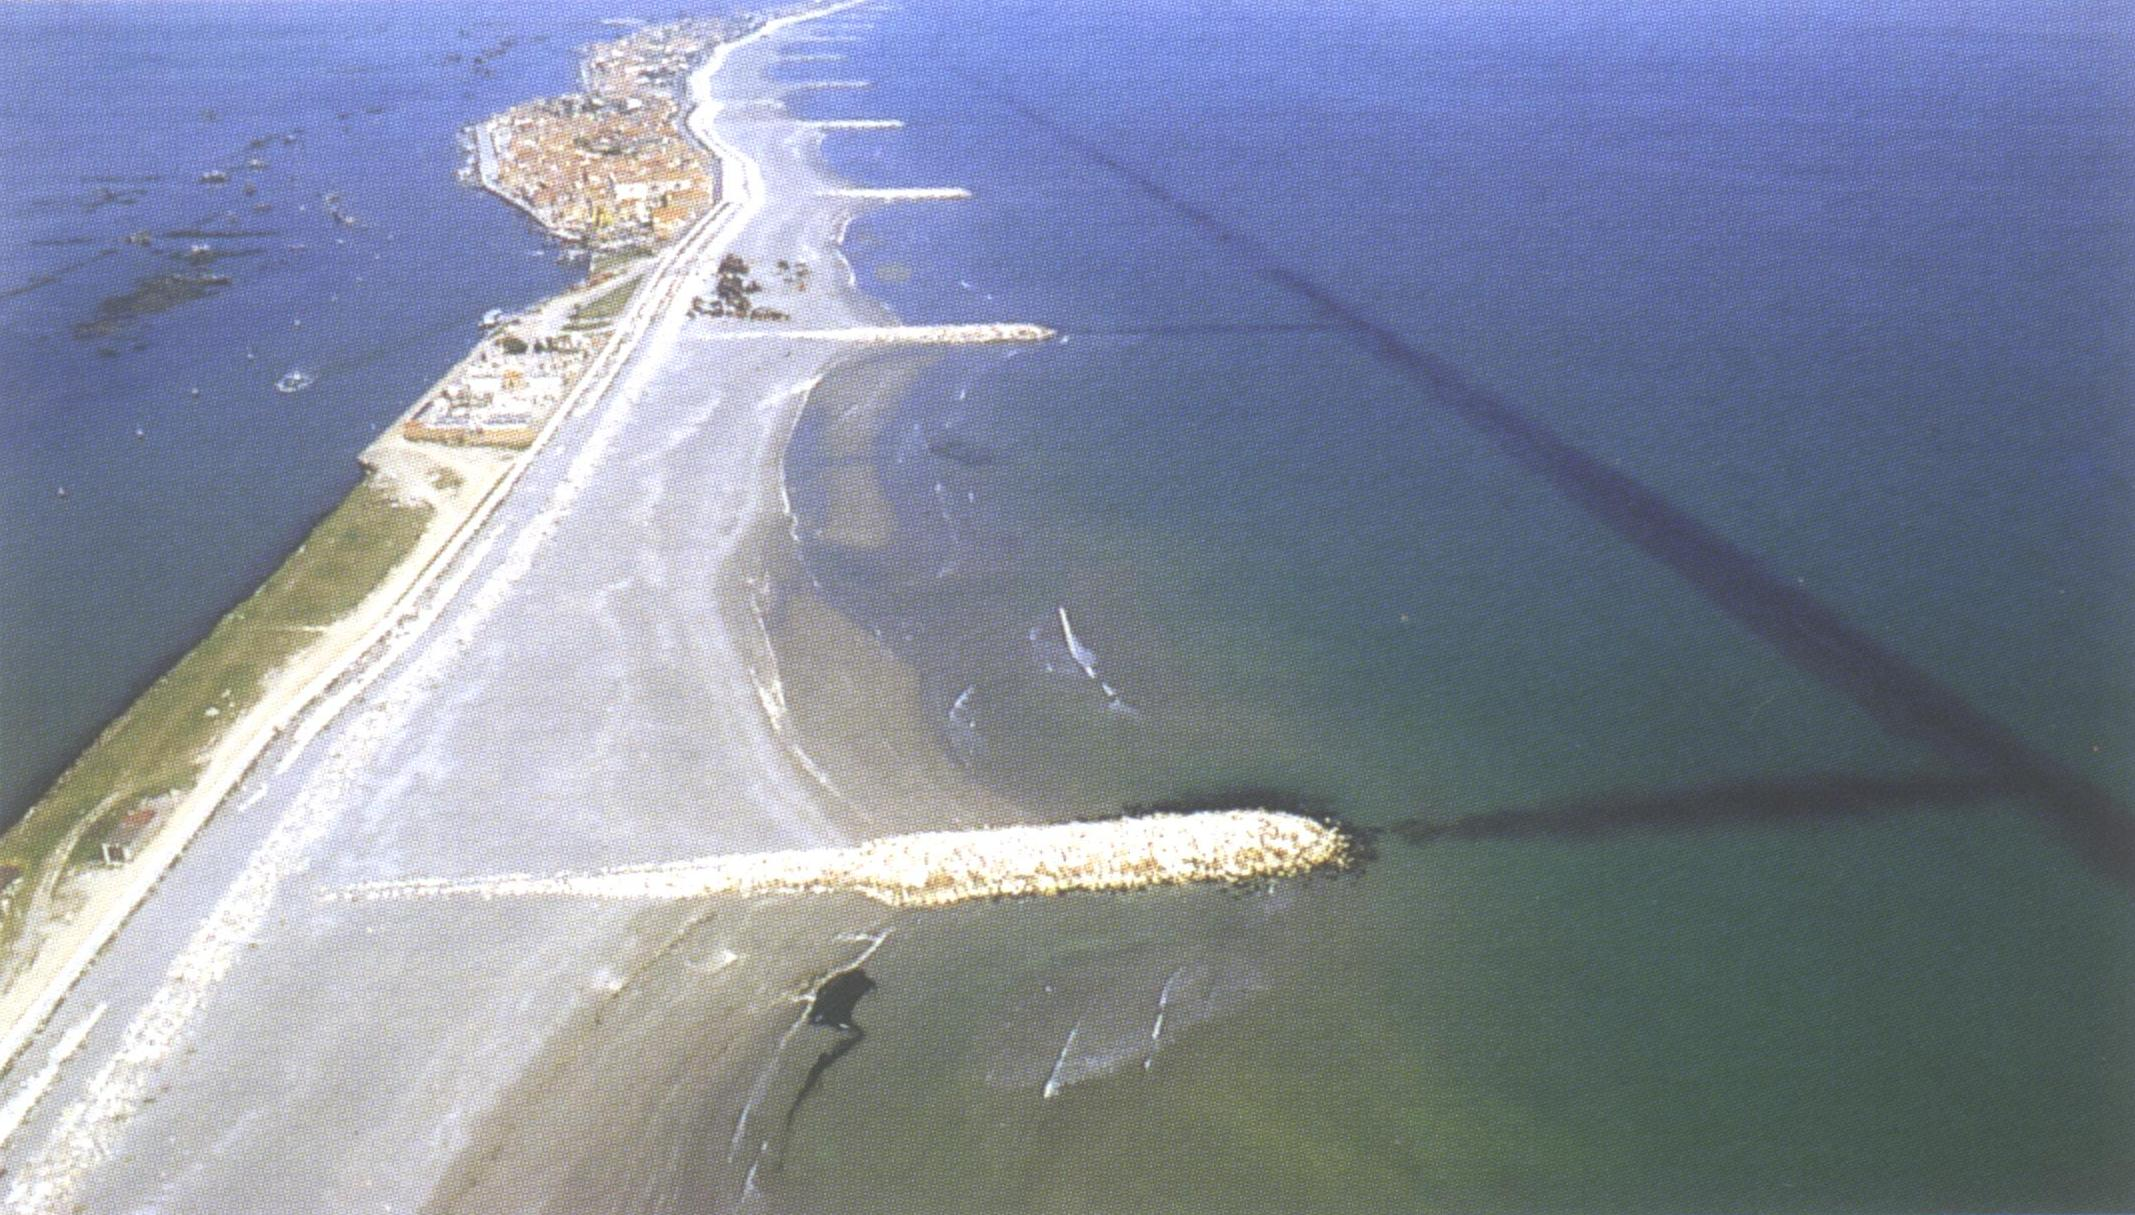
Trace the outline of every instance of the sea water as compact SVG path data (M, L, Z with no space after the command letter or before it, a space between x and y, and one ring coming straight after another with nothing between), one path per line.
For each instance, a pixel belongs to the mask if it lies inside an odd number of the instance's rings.
M831 135L832 164L863 185L967 185L973 201L892 208L854 223L847 244L862 281L911 321L1036 320L1065 340L940 357L872 428L873 497L832 492L852 471L840 418L805 418L788 465L806 564L824 595L918 670L939 747L1042 814L1165 801L1292 799L1380 827L1536 807L1554 824L1501 839L1383 840L1362 877L1266 894L1167 894L1090 909L982 909L913 926L876 958L865 1045L839 1064L795 1126L779 1191L798 1210L924 1201L931 1210L2090 1209L2134 1202L2130 891L1942 735L1892 725L1925 719L1748 628L1724 577L1686 578L1422 387L1384 339L1437 355L1552 434L1761 561L1764 601L1823 609L2124 805L2131 800L2129 348L2130 44L2104 9L2036 4L1388 6L910 2L884 14L836 69L874 88L805 98L807 115L904 118L904 130ZM1882 788L1881 811L1807 789Z
M1345 880L962 909L907 921L871 961L864 1041L824 1075L759 1196L796 1209L1079 1210L1888 1209L2125 1207L2130 1204L2129 900L2034 813L1745 630L1733 615L1418 389L1355 317L1441 356L1567 442L1632 477L2114 797L2128 801L2128 49L2107 9L2029 4L1390 6L902 0L821 71L876 86L795 100L803 113L905 118L904 131L831 135L835 165L866 185L970 185L973 201L885 210L851 229L861 281L912 320L1040 320L1067 341L934 359L867 440L888 517L831 527L825 417L805 419L789 469L806 567L828 599L916 670L938 748L1041 815L1170 800L1294 800L1380 827L1542 807L1554 826L1504 838L1381 839L1376 863ZM571 83L571 48L625 6L12 6L6 255L1 781L17 811L106 719L254 584L355 480L354 454L469 344L481 312L537 299L576 275L504 204L452 184L458 125ZM229 289L98 335L74 328L204 238ZM1880 782L1905 811L1744 825L1745 812L1838 779ZM301 395L272 390L292 366L318 375ZM1625 829L1673 805L1672 829Z

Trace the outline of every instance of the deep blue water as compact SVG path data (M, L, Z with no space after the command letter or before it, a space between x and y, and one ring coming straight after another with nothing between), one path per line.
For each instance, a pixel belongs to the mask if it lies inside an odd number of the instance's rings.
M899 405L874 448L898 529L886 548L806 547L828 596L922 670L926 714L975 773L1060 813L1250 787L1287 791L1374 825L1504 815L1417 846L1394 838L1295 981L1209 1040L1198 1081L1128 1068L1038 1130L940 1059L871 1039L884 1085L854 1097L968 1111L970 1192L932 1182L942 1209L991 1209L987 1178L1065 1189L1062 1208L1443 1209L2091 1209L2135 1202L2127 857L2135 592L2129 406L2134 49L2113 6L1686 2L1649 5L986 4L909 2L838 68L877 87L809 97L809 113L904 118L904 131L832 136L832 162L866 184L971 186L972 202L881 211L851 230L862 279L910 320L1033 319L1069 332L1063 345L944 358ZM797 1206L835 1204L918 1175L918 1144L858 1112L825 1129ZM825 417L806 422L790 476L806 524L830 521ZM1444 368L1497 395L1494 415L1427 381ZM1317 1190L1286 1189L1302 1158L1340 1175ZM1092 679L1066 649L1061 607L1094 658ZM1208 1103L1251 1112L1211 1130Z
M576 46L613 34L599 20L646 7L565 0L539 4L9 4L0 13L11 68L0 83L0 232L0 518L0 821L17 816L98 729L257 584L357 480L356 452L471 345L482 312L532 302L577 278L510 207L456 183L458 127L510 104L573 87ZM146 276L190 270L180 259L198 242L229 256L207 268L234 280L227 290L92 338L73 329ZM317 384L299 395L276 394L273 381L292 366L316 372ZM321 198L331 192L357 226L333 223ZM194 228L257 234L223 239L164 235ZM199 184L209 169L231 171L228 185ZM146 249L124 243L137 230L154 236ZM107 187L128 200L94 205Z

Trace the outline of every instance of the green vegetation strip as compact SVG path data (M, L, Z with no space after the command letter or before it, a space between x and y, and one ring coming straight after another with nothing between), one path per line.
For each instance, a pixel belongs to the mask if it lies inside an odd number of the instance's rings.
M50 865L77 863L96 856L109 828L148 798L192 786L208 750L260 697L270 672L316 640L319 630L354 609L415 546L432 512L428 505L406 505L367 479L308 536L304 544L251 596L220 621L210 634L146 691L68 768L25 818L0 838L0 863L22 868L6 918L0 920L0 946L13 941L28 911L28 897ZM66 857L57 855L67 839L91 816L95 818Z
M641 246L630 246L617 250L602 250L593 255L587 277L597 280L621 271L635 262L652 255L653 249Z
M610 323L623 309L644 278L640 274L575 309L567 328L581 328Z

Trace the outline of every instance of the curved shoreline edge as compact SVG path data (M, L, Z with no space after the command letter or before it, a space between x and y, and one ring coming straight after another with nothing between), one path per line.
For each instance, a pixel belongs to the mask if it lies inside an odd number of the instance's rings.
M112 881L85 892L84 906L55 930L0 995L0 1071L10 1070L84 974L179 859L197 834L275 746L286 741L292 757L331 723L436 620L473 571L461 558L561 426L606 396L633 362L655 325L686 305L690 289L765 206L763 181L753 162L719 136L712 123L721 106L694 87L722 67L735 49L794 25L852 7L862 0L843 0L778 17L718 47L689 75L694 102L684 120L684 129L718 157L721 201L660 253L615 325L613 336L523 453L492 465L493 476L434 513L414 547L359 603L307 648L268 676L261 695L208 750L190 789L178 799L161 828ZM362 455L368 474L358 491L416 461L465 476L470 467L400 441L395 427Z

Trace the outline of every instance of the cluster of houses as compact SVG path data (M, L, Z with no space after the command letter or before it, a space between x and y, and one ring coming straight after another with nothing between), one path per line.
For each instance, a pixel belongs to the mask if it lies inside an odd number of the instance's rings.
M644 28L581 52L581 92L515 106L472 129L481 183L517 204L561 239L609 251L637 250L669 239L707 212L716 200L716 164L682 131L679 95L688 71L714 45L747 32L760 18L745 16L726 19L688 19ZM406 418L401 433L410 440L493 447L528 447L590 362L601 339L592 325L556 325L529 317L502 324Z
M594 354L596 337L565 331L525 334L517 324L498 329L422 401L402 425L402 435L411 440L461 445L522 448L531 445L548 416L556 409Z
M645 26L625 37L588 48L581 58L581 76L586 93L602 97L670 96L693 65L717 43L741 36L760 21L751 16L724 20L707 18L684 19L669 23Z
M731 22L687 20L643 29L623 39L588 49L580 65L584 92L524 103L489 119L476 131L484 183L522 207L559 237L596 247L672 238L711 207L716 191L712 161L680 130L677 91L691 64L715 43L735 32Z

